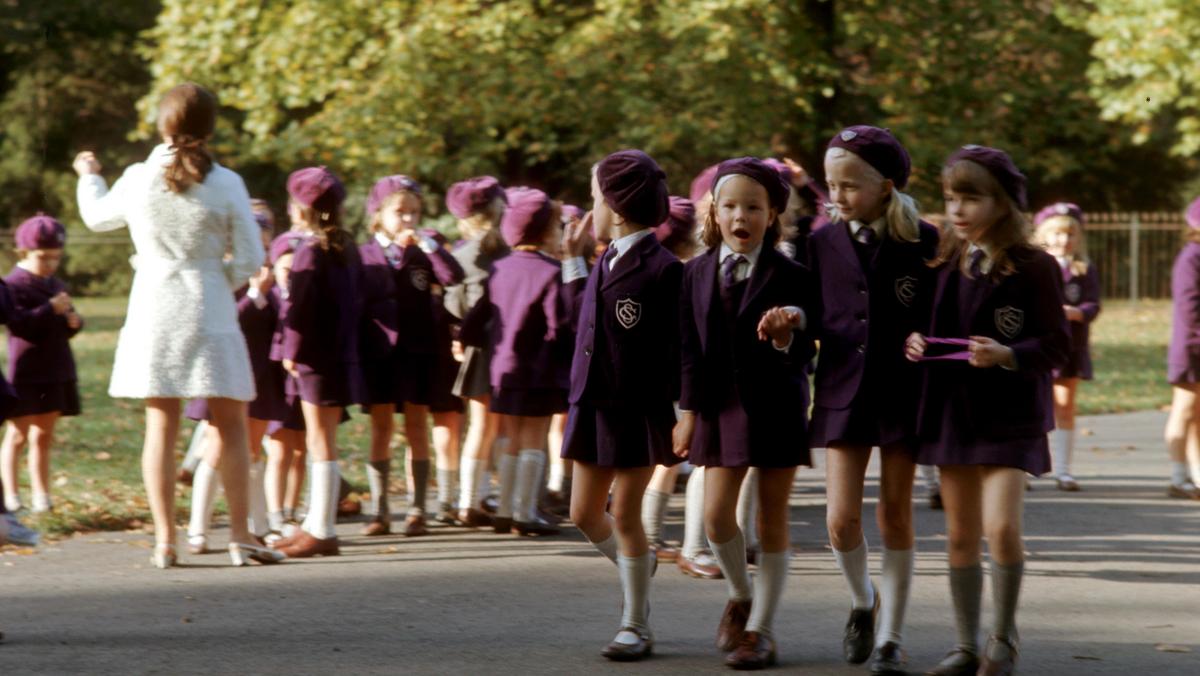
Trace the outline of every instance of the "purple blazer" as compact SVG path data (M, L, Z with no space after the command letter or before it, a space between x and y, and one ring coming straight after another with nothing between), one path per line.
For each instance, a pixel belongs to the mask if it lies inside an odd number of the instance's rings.
M734 388L748 416L766 416L791 423L798 439L807 439L805 422L809 403L809 388L804 369L815 353L815 345L809 332L796 332L788 352L776 350L771 341L760 341L757 335L757 326L764 312L776 306L804 306L811 296L808 270L764 243L732 327L720 325L718 309L721 303L717 288L719 247L714 247L685 264L680 296L681 378L680 405L682 409L710 416L716 415L730 386ZM728 335L732 337L729 351L714 349Z
M1054 428L1051 371L1065 362L1069 345L1069 331L1063 308L1061 269L1055 259L1038 248L1015 247L1009 251L1016 270L1012 275L979 277L971 287L973 293L959 294L959 285L965 282L956 260L939 267L933 303L933 313L926 336L960 338L977 335L990 337L1014 349L1017 369L971 367L963 361L926 363L918 415L918 432L923 440L937 437L944 418L955 416L955 423L973 431L979 438L991 441L1041 437Z
M1173 384L1188 384L1200 381L1200 243L1187 242L1177 256L1172 269L1172 288L1173 310L1172 329L1168 352L1168 380Z
M399 318L395 272L387 260L383 247L373 238L359 246L363 275L363 303L360 350L361 359L365 364L390 358L397 343L399 334Z
M1084 274L1078 275L1068 271L1063 272L1063 292L1065 303L1080 309L1084 316L1083 322L1069 321L1069 327L1071 336L1070 347L1066 364L1062 368L1054 370L1054 377L1076 377L1090 380L1093 376L1093 370L1089 344L1090 336L1090 325L1101 311L1099 276L1095 266L1089 263Z
M282 345L279 354L281 359L289 359L327 378L347 377L348 373L358 373L359 328L362 312L363 273L357 248L349 245L344 252L345 262L338 261L336 252L322 250L315 239L304 242L295 253L283 319Z
M55 295L66 290L65 283L54 277L42 278L20 267L15 267L5 279L11 294L13 313L8 323L10 335L8 343L9 367L9 378L13 384L51 384L73 382L77 380L76 366L68 340L78 333L78 329L69 328L65 317L54 313L49 301Z
M576 404L582 402L598 406L637 406L650 403L673 403L679 396L679 334L678 305L683 265L651 235L640 239L618 260L614 269L601 272L602 258L589 275L582 296L577 328L577 337L571 369L569 403ZM601 325L597 341L597 324Z
M563 286L560 262L540 252L515 251L508 256L495 262L483 297L471 310L464 321L461 337L464 344L491 348L490 381L493 389L569 389L569 368L573 340L571 314L572 298L582 287L582 281Z
M837 222L813 232L809 239L809 264L816 282L817 292L811 302L810 331L820 343L815 382L814 403L824 408L840 409L849 408L858 393L868 367L872 369L872 381L896 394L896 404L916 401L920 371L904 357L904 342L911 333L924 330L928 323L936 276L926 263L936 255L938 232L934 226L921 221L918 242L897 241L889 237L881 237L865 271L851 237L848 223Z

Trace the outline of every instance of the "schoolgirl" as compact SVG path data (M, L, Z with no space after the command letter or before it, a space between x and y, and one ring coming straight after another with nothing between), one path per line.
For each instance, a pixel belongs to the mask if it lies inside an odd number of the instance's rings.
M1174 498L1200 500L1200 446L1196 439L1200 434L1200 400L1197 396L1197 385L1200 381L1200 347L1196 338L1200 333L1200 198L1196 198L1185 211L1185 219L1188 226L1183 247L1177 255L1172 270L1172 295L1173 309L1172 330L1168 353L1168 381L1172 386L1172 404L1165 431L1165 438L1171 464L1171 476L1167 491L1168 496Z
M18 491L18 454L29 444L28 464L32 494L32 512L50 511L49 457L58 418L80 414L80 403L75 364L69 341L82 327L83 321L73 308L64 283L54 275L61 262L66 238L66 228L52 217L40 214L21 223L15 234L15 247L19 262L4 280L11 293L16 320L9 323L8 359L8 378L17 394L18 402L8 415L8 423L0 453L0 473L5 487L4 500L9 511L17 511L22 508Z
M1005 152L989 147L968 144L951 154L942 172L947 224L934 261L937 277L928 332L911 334L905 345L910 360L936 359L924 374L918 414L919 462L939 466L946 519L950 585L959 643L929 674L1006 674L1014 671L1019 643L1015 620L1023 569L1022 514L1026 473L1040 475L1050 469L1047 434L1053 427L1051 372L1065 362L1070 335L1063 309L1061 270L1053 257L1030 244L1025 216L1025 178ZM994 627L982 657L977 644L982 583L981 538L987 537L992 566Z
M39 533L23 525L14 513L7 511L4 500L0 500L0 546L8 543L29 546L36 546L40 538ZM0 279L0 324L7 324L14 320L17 314L14 308L11 293L4 281ZM4 418L17 402L16 393L2 373L0 373L0 421ZM0 493L5 494L5 481L0 478ZM0 640L4 637L0 632Z
M1071 472L1071 460L1074 448L1076 396L1079 380L1091 380L1093 376L1089 342L1089 327L1101 310L1099 277L1094 265L1088 260L1083 229L1085 219L1082 211L1076 204L1059 202L1043 209L1035 215L1036 241L1057 260L1062 271L1064 308L1071 332L1071 343L1067 361L1062 367L1054 371L1054 402L1055 428L1050 434L1052 469L1058 490L1077 491L1081 488Z
M669 212L667 177L651 157L639 150L622 150L598 162L592 174L593 209L589 220L597 239L610 242L605 254L590 273L581 301L571 373L570 406L561 454L573 462L572 520L599 551L618 566L623 594L623 613L618 634L603 650L604 657L620 661L638 660L651 654L653 641L648 624L648 592L655 559L641 521L643 495L656 465L676 465L680 460L671 453L671 432L675 423L674 402L678 396L678 301L682 264L658 242L651 224L661 223ZM565 265L577 269L584 267L583 251L577 249Z
M711 191L713 202L706 216L703 239L708 251L686 263L680 299L682 384L680 406L683 412L673 434L676 454L705 469L705 522L708 539L728 583L730 597L718 627L717 646L728 653L725 664L738 669L764 668L777 660L771 623L786 581L788 565L788 499L796 466L810 463L805 416L809 398L804 369L814 352L813 340L802 331L806 314L801 306L812 293L806 271L773 248L779 232L778 215L786 209L788 191L775 170L756 158L739 158L720 163ZM758 558L759 572L752 591L747 565L745 539L736 522L736 502L748 468L759 467L760 535L762 551Z
M507 205L500 228L513 253L495 263L487 284L487 297L476 304L463 324L463 342L491 350L489 410L501 414L502 434L510 440L496 464L500 481L499 502L492 524L496 533L506 533L514 529L521 535L555 535L559 529L538 515L537 504L543 480L550 417L566 409L572 335L571 317L564 290L564 271L559 259L561 228L559 208L544 192L526 187L506 190Z
M362 311L363 277L358 251L348 233L342 227L341 209L346 193L339 179L325 167L313 167L295 171L288 177L289 213L293 221L305 224L316 234L299 244L293 258L283 319L282 365L290 375L289 385L300 400L305 423L308 450L312 457L309 511L300 529L272 545L289 556L299 558L340 553L335 525L340 482L335 435L344 407L364 400L362 374L358 358L358 334Z
M914 200L902 191L910 175L910 155L888 130L860 124L840 131L828 144L824 161L833 225L815 231L809 239L808 261L818 288L812 304L810 331L820 343L810 435L811 446L826 448L827 527L835 559L850 589L852 604L843 639L843 658L854 665L871 659L870 672L878 674L902 673L901 630L914 566L914 538L911 503L916 448L914 423L920 372L903 357L906 337L926 324L933 292L933 273L927 264L935 255L939 235L935 227L921 220ZM861 526L865 475L873 446L880 448L881 467L880 494L876 515L883 541L882 590L873 587L868 570L868 546ZM878 614L883 614L878 633L875 625Z

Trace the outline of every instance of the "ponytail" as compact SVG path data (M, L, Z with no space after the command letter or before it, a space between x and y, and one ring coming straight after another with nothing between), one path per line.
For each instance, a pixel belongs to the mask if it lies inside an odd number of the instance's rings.
M169 189L176 193L182 193L195 184L203 182L215 163L203 138L196 138L185 134L173 138L169 148L174 151L174 155L165 172L164 179Z
M893 187L885 214L886 231L888 236L897 241L918 242L920 238L919 224L920 216L918 205L915 199Z

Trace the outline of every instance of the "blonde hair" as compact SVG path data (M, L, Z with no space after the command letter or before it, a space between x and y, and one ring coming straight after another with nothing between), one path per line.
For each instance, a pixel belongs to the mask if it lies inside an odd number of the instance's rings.
M885 235L896 241L916 242L920 241L920 217L919 206L914 198L898 189L893 183L891 193L885 197L886 208L884 216L885 226ZM827 150L825 157L829 159L851 158L860 164L869 179L881 183L888 180L874 167L857 155L844 148L832 147ZM835 204L830 202L825 205L830 220L835 222L843 220Z
M964 159L943 168L942 179L944 189L968 195L991 197L1006 213L987 229L986 236L990 248L989 255L992 262L991 272L1006 276L1014 273L1016 269L1008 251L1015 247L1030 245L1031 227L1025 215L996 179L983 165ZM960 272L970 278L969 257L964 255L970 244L967 240L949 234L943 231L936 256L927 264L933 268L957 258Z
M381 202L378 208L371 216L368 225L368 232L372 234L378 233L382 226L382 213L385 208L398 202L406 195L410 195L418 201L419 209L419 214L423 216L424 203L420 193L408 190L398 190L390 194Z
M508 247L504 241L499 228L506 206L505 200L501 196L496 196L482 208L469 214L466 218L457 220L459 229L466 239L480 242L480 252L490 257Z
M1086 246L1082 224L1076 219L1068 215L1057 215L1048 218L1038 225L1034 234L1034 241L1045 249L1050 234L1063 230L1074 230L1076 235L1076 246L1070 257L1070 269L1073 275L1081 275L1086 274L1089 263L1086 252Z

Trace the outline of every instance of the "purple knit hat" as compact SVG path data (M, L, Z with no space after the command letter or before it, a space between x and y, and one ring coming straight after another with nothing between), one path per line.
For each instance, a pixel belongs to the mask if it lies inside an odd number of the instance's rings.
M829 141L828 148L842 148L861 158L887 179L892 180L897 189L903 189L907 184L911 171L911 160L909 154L896 138L886 129L865 125L855 125L842 130Z
M464 219L485 207L498 197L504 200L505 196L504 189L497 178L490 176L480 176L453 184L447 192L446 205L449 211L457 218Z
M675 243L687 239L691 239L696 224L694 203L687 198L676 196L670 196L670 209L666 220L654 228L655 236L661 244L669 248Z
M322 213L334 213L344 200L346 195L345 188L337 176L323 166L299 169L290 175L287 182L287 191L294 202Z
M985 146L970 144L961 147L950 156L944 165L949 166L963 160L968 160L983 166L1000 184L1004 190L1020 209L1027 209L1026 192L1026 178L1020 171L1007 153L1002 150Z
M294 232L286 232L277 236L271 243L268 249L268 261L273 267L281 257L285 255L294 253L310 236L305 234Z
M706 194L710 194L714 183L716 174L719 164L715 164L708 167L695 177L689 188L689 198L694 204L700 202Z
M1085 224L1085 217L1083 211L1078 205L1068 202L1059 202L1051 205L1044 208L1037 213L1034 218L1034 225L1039 226L1045 221L1051 218L1061 216L1065 216L1073 219L1081 225Z
M500 225L501 235L511 248L524 243L534 243L540 240L549 226L553 212L550 198L541 190L524 187L506 188L506 196L508 205Z
M420 196L423 192L420 184L409 176L399 174L384 177L378 180L371 189L366 204L367 215L368 219L374 216L388 197L399 191L408 191Z
M39 212L38 214L21 223L15 231L15 248L28 251L40 249L61 249L65 247L66 233L66 228L54 218Z
M653 159L641 150L622 150L609 155L599 162L596 169L596 178L601 194L614 211L633 223L652 227L660 223L666 216L669 210L669 194L665 173Z
M563 222L565 223L576 220L582 219L586 213L583 209L575 205L567 204L563 204L561 208Z

